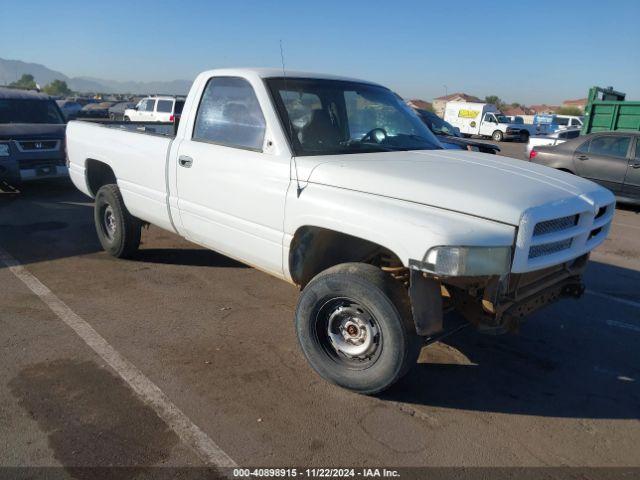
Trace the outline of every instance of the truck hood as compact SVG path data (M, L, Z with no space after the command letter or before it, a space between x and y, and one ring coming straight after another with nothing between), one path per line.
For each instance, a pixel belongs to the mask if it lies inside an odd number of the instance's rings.
M516 226L527 209L570 199L602 189L594 183L570 174L520 160L483 153L453 150L430 150L426 151L392 152L329 156L310 156L297 158L299 177L307 182L352 190L431 206L489 219Z
M12 139L62 139L65 135L66 124L0 124L0 138L5 140Z

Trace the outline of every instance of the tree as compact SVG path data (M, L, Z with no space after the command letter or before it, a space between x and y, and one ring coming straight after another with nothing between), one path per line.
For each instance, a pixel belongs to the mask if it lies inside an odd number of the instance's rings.
M57 79L52 82L43 88L43 91L50 95L67 95L71 94L71 90L68 87L65 81L62 81Z
M499 109L503 106L504 106L504 102L496 95L490 95L485 97L485 102L488 103L496 105Z
M559 108L558 108L556 112L557 114L575 116L579 116L583 115L583 113L581 109L577 107L573 106L563 106Z
M23 74L20 79L16 81L9 84L10 87L25 89L35 89L37 86L33 75L29 74Z

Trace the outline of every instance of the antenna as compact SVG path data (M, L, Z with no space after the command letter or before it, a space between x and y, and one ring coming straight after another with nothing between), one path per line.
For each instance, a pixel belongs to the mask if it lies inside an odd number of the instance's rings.
M285 66L283 49L282 40L280 39L279 43L280 49L283 78L284 88L287 92L287 80ZM294 151L292 157L296 179L297 191L297 197L299 198L302 191L300 184L297 165L296 156ZM293 132L292 123L290 118L288 118L288 125L291 142L293 143ZM289 116L287 111L287 117ZM285 108L286 110L286 103ZM283 101L284 104L284 98Z

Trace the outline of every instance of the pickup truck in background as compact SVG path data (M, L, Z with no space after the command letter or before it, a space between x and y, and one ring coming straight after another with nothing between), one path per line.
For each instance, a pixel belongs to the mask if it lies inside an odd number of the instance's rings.
M561 130L572 129L581 129L583 126L583 118L576 116L552 114L536 114L533 119L533 124L537 127L541 134L551 134Z
M13 185L33 180L68 177L65 155L65 117L54 99L46 94L9 88L0 88L0 178Z
M545 146L554 146L565 142L568 140L576 138L580 136L580 130L576 128L559 130L549 134L530 137L529 141L526 147L526 156L529 158L533 149L536 147Z
M536 126L522 123L514 123L501 113L495 105L486 103L456 102L447 102L445 107L444 120L460 130L460 133L466 136L476 136L489 137L498 142L505 140L517 140L523 142L527 142L530 136L537 134L538 130Z
M295 313L295 328L302 350L311 365L323 378L357 392L374 394L391 386L415 364L422 346L456 330L442 313L454 308L481 331L494 334L516 329L522 317L562 297L579 297L583 292L582 276L591 250L605 241L615 209L613 194L594 183L563 172L509 158L461 150L446 150L410 107L390 90L375 83L332 76L264 69L225 69L202 72L192 85L175 136L171 125L146 126L123 123L70 122L66 133L71 179L80 190L95 198L94 215L98 238L105 250L115 257L136 256L143 225L151 223L299 286L301 292Z

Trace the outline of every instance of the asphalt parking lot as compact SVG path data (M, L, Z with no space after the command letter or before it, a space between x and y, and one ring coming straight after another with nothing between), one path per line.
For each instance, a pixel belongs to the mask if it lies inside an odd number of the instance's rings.
M143 232L143 247L133 260L115 260L101 250L94 231L91 201L66 183L26 185L20 194L0 194L0 246L26 270L0 265L0 351L0 464L4 466L62 466L77 478L92 478L73 467L122 465L135 467L140 473L154 466L202 466L203 461L160 416L52 309L48 292L38 297L18 274L26 272L42 284L162 392L164 396L239 466L640 466L640 351L640 213L630 208L618 208L609 240L594 253L587 274L588 293L580 300L564 300L534 315L517 335L490 337L478 335L471 329L423 349L419 364L396 388L380 397L362 397L323 382L307 365L297 345L292 321L297 295L296 288L152 226ZM523 159L524 145L504 142L502 152Z

